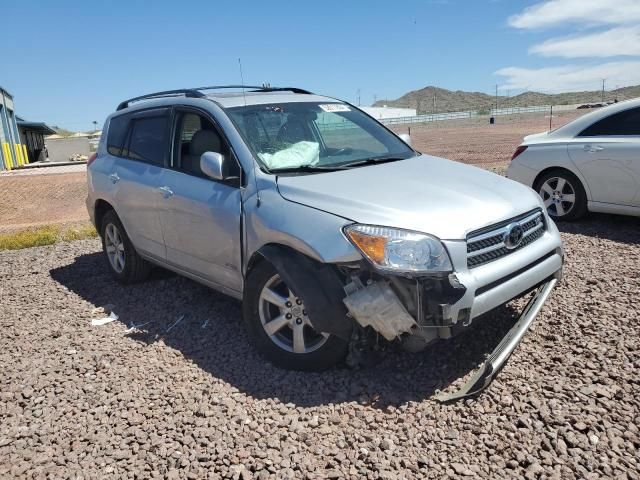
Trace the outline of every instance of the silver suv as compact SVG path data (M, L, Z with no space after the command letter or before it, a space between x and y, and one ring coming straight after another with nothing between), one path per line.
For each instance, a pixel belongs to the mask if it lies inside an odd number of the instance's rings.
M520 340L562 273L563 255L560 236L537 194L527 187L478 168L422 154L411 148L408 136L398 136L351 104L295 88L232 87L222 86L161 92L126 100L107 118L96 156L89 161L87 209L102 238L107 264L118 282L131 283L145 279L154 263L242 300L244 321L253 344L267 359L282 367L305 370L325 369L343 360L356 338L385 337L415 351L438 339L448 339L481 315L529 291L537 291L516 324L481 369L456 396L472 393L486 386Z

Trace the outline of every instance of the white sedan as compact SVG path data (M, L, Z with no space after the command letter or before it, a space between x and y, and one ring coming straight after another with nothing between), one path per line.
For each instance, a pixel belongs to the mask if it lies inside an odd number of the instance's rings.
M507 172L507 177L531 187L541 196L550 215L558 220L574 220L582 216L588 211L640 216L640 98L614 104L587 114L555 130L525 137L523 143L517 148Z

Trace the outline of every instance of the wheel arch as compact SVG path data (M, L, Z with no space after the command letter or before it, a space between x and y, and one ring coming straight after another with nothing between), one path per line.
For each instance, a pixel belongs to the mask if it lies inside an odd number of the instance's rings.
M98 199L95 203L94 225L99 234L101 235L101 231L102 223L104 217L108 211L113 210L115 211L115 209L110 203L103 199Z
M275 243L268 243L257 250L248 261L246 276L250 275L252 269L263 262L268 262L281 276L296 295L302 297L308 305L309 309L319 331L328 332L346 340L350 338L353 325L351 321L346 320L346 308L342 302L345 295L343 289L344 281L335 265L321 262L286 245Z

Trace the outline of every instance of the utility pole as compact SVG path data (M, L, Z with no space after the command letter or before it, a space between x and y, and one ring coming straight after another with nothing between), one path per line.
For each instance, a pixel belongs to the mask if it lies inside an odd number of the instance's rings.
M603 79L602 82L602 103L604 103L605 93L605 80L607 79Z
M94 132L97 131L97 124L98 122L96 121L91 122L93 123L94 127Z
M436 93L434 90L433 99L433 113L435 114L437 110L436 109Z
M357 103L359 107L361 105L360 94L360 89L357 89Z
M497 115L498 103L498 85L496 84L495 92L496 106L496 113Z

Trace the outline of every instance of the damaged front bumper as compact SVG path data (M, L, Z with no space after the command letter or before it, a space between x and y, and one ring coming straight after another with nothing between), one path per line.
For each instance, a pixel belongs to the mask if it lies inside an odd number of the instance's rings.
M517 322L494 351L479 372L458 392L448 395L439 395L438 400L447 401L477 393L486 387L518 344L546 300L557 281L562 278L563 252L559 237L548 232L543 238L524 249L513 253L506 258L475 268L466 268L466 263L456 268L455 253L453 257L455 273L417 278L390 275L379 273L365 267L350 275L351 280L345 288L347 295L344 302L352 318L361 325L371 327L388 340L400 338L409 350L420 350L436 339L449 339L470 325L474 319L488 312L530 292L538 289ZM456 249L456 245L447 245L450 252Z
M540 287L523 310L518 320L513 326L479 369L458 391L451 393L438 393L434 398L441 402L447 402L475 395L485 389L500 370L520 342L539 312L558 280L553 278Z

